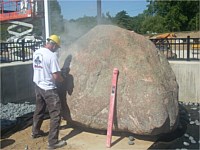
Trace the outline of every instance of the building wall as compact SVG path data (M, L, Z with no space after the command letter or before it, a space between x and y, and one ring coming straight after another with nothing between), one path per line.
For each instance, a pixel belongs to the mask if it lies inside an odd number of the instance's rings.
M34 98L35 97L34 90L34 85L32 81L33 75L32 63L31 61L29 62L15 62L7 64L0 64L1 76L1 102L3 103L14 102L18 102L29 101L29 100Z
M12 102L22 102L34 99L34 85L32 81L33 75L32 64L31 60L30 62L23 62L4 64L0 64L1 74L1 102L5 103ZM200 62L173 61L169 61L170 64L176 76L177 81L179 85L179 101L188 102L200 102Z
M177 81L179 85L179 99L180 101L189 102L200 102L200 63L199 61L193 62L195 61L169 61L170 64L176 76Z

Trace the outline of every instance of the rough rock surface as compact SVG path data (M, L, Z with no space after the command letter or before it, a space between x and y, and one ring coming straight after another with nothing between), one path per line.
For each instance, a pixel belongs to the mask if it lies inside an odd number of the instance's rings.
M67 103L69 107L71 118L74 122L80 125L91 128L106 130L108 117L110 94L111 90L112 72L115 67L119 69L118 82L114 120L114 130L119 131L127 131L135 134L144 135L158 135L164 133L168 133L175 129L177 126L179 118L178 111L178 85L174 74L169 64L164 55L159 52L151 41L140 35L118 27L110 25L99 25L92 29L66 49L63 49L59 60L61 65L64 69L70 67L70 71L66 79L68 93L67 98ZM64 108L65 114L67 108Z

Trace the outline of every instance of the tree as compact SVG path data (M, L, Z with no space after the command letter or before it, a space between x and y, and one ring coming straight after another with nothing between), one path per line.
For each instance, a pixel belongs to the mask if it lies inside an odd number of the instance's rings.
M147 10L146 10L142 13L136 16L132 17L128 15L126 11L123 11L125 10L118 12L113 18L108 12L104 15L103 13L102 16L101 24L114 24L120 27L130 30L132 30L138 33L142 34L146 34L148 32L146 31L159 33L166 32L191 31L194 30L199 31L199 24L200 26L199 20L200 14L199 10L199 6L200 2L198 1L191 1L187 0L181 1L167 0L163 1L157 0L148 0L146 1L150 3L147 6ZM79 18L72 21L79 23L83 26L87 26L87 30L88 30L95 26L96 17L92 17L84 16L83 18Z
M189 27L192 31L193 30L199 31L200 29L199 18L200 20L200 12L198 13L197 13L195 17L192 18L188 24L188 29Z
M132 18L132 30L138 33L146 33L146 31L142 29L142 25L143 21L147 20L146 19L146 15L144 14L139 14L139 15Z
M145 20L142 23L142 24L140 28L141 28L141 32L144 33L148 33L146 32L152 33L158 32L157 33L163 32L167 32L167 29L165 27L164 22L165 24L165 20L162 16L156 15L158 16L146 16Z
M171 7L169 12L166 14L165 18L165 22L166 26L169 31L181 31L181 30L183 31L185 29L184 24L188 21L188 17L182 14L182 10L176 5Z
M120 12L116 14L115 19L114 17L113 22L119 26L120 27L125 28L129 30L132 30L132 26L131 23L132 19L128 14L127 16L127 12L123 10L123 11Z
M50 0L49 3L50 1L50 6L49 10L50 10L49 12L51 28L51 34L59 34L63 33L64 29L64 23L63 16L61 14L61 8L57 0Z
M9 33L8 35L7 28L11 25L7 23L1 23L0 26L0 30L1 34L0 39L1 43L2 41L6 41L9 37Z
M154 0L149 0L147 1L151 3L146 7L148 7L147 12L148 15L153 16L159 15L160 16L164 18L165 18L165 27L170 31L184 31L193 30L195 20L196 20L196 24L199 24L199 18L197 22L197 20L196 17L199 12L199 6L200 2L198 1L190 1L188 0L182 1L164 0L166 1Z

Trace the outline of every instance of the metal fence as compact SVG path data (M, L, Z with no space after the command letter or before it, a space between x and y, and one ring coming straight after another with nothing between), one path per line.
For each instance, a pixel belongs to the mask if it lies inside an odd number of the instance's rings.
M200 59L200 38L190 38L190 36L186 37L188 38L174 38L166 39L168 38L158 39L150 39L156 46L160 51L162 51L167 58L167 59L172 60L178 60L195 61L199 61Z
M18 42L0 43L0 50L1 50L0 54L0 59L1 63L6 63L10 62L21 61L26 62L24 61L32 60L33 52L38 49L42 46L44 42L40 41L41 42L26 42L23 40L20 42Z
M199 61L200 59L200 38L190 38L189 36L186 38L174 38L166 39L168 38L158 39L150 39L156 46L159 50L163 52L167 59L172 60L178 60L195 61ZM4 43L0 43L0 48L1 52L0 59L1 63L11 62L20 61L25 61L32 60L33 52L38 49L43 45L45 41L35 42L25 42L24 40L20 42Z

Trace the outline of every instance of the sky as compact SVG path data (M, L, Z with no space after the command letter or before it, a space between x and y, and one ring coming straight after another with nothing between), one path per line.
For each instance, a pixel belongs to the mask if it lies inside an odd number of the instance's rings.
M75 19L86 16L97 16L97 0L58 0L59 3L61 7L61 12L64 18L65 19L69 20L71 19ZM101 8L103 9L100 11L106 15L107 11L113 17L119 12L124 10L125 11L126 11L129 16L134 17L132 16L137 16L138 14L143 12L146 8L147 9L146 5L149 4L145 1L147 0L101 0Z

